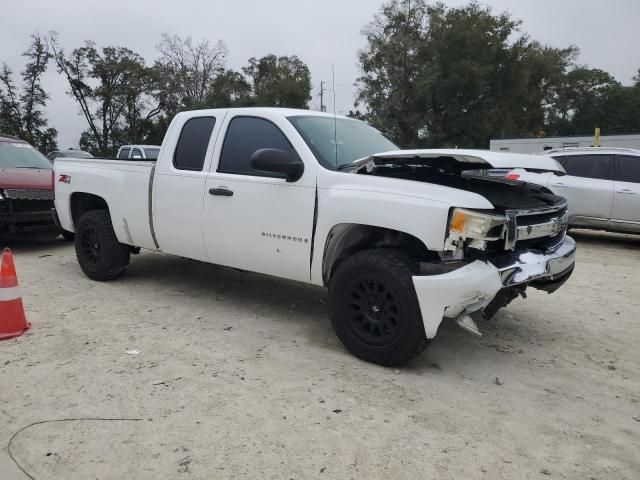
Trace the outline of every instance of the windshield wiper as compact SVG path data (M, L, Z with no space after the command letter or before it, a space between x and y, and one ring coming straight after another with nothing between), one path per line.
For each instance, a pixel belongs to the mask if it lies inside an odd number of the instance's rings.
M14 167L4 167L7 168L26 169L44 169L44 167L32 166L16 166Z

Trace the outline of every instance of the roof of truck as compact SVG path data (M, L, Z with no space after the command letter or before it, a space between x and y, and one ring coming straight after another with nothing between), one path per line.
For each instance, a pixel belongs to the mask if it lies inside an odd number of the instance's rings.
M304 115L309 116L321 116L333 118L342 118L356 120L342 115L334 115L333 113L321 112L313 110L299 109L272 107L242 107L240 108L230 108L212 109L192 110L179 113L178 115L199 116L204 114L208 114L212 115L217 113L220 114L229 112L244 113L248 114L255 113L270 113L288 117Z

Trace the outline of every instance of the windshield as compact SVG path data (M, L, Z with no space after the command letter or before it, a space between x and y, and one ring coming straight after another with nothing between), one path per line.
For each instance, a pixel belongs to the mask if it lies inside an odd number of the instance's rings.
M27 143L18 143L0 142L0 168L21 168L44 169L51 169L51 163L47 158Z
M349 164L359 159L365 158L377 153L398 150L400 149L377 130L362 121L342 118L334 118L326 116L296 116L288 118L314 153L320 163L326 168L335 170L342 166Z
M144 148L145 155L147 160L157 160L158 158L159 153L160 149L158 148Z

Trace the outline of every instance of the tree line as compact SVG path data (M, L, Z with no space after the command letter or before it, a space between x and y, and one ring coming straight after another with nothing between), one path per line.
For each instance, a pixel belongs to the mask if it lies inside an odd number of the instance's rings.
M640 69L631 86L623 86L609 73L577 64L579 49L575 46L555 48L538 43L519 31L521 23L506 13L497 14L475 2L456 8L449 8L441 3L432 4L424 0L392 0L384 5L364 31L368 44L358 57L363 75L358 79L359 91L358 100L365 110L363 117L404 147L431 146L488 147L489 139L514 136L531 137L590 134L597 125L606 133L640 132Z
M541 44L520 31L520 21L474 2L457 8L421 0L391 0L385 3L363 31L367 45L357 54L361 75L356 82L357 94L351 116L365 119L403 147L431 147L448 146L488 148L489 138L517 136L534 137L588 134L598 125L604 133L640 132L640 69L632 85L624 86L607 72L579 65L577 46L557 48ZM151 62L125 46L98 47L91 40L67 52L55 32L45 36L34 34L24 54L25 64L18 79L5 62L0 71L0 131L21 137L46 152L56 148L57 133L44 115L49 97L42 85L42 76L51 65L66 81L68 94L73 98L87 125L80 138L80 147L97 155L113 155L119 146L126 143L159 144L172 117L181 110L239 106L271 106L307 108L312 97L312 83L308 66L299 57L270 55L251 59L238 71L227 67L228 48L224 43L163 34L156 47L157 57Z

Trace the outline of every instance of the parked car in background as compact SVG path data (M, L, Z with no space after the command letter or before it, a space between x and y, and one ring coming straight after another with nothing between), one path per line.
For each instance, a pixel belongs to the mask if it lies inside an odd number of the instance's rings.
M476 320L487 320L530 287L553 293L565 283L574 269L576 243L566 235L566 201L540 186L491 177L461 175L466 170L524 167L562 169L554 159L476 150L402 150L362 121L306 110L253 108L205 110L179 113L171 123L157 162L63 159L55 163L56 212L63 227L76 233L76 253L81 268L89 278L102 281L115 279L125 272L131 256L142 248L328 287L333 328L347 349L362 359L385 365L403 364L424 350L446 317L479 336Z
M56 158L62 157L67 158L94 158L94 156L88 152L82 150L72 149L67 150L53 151L48 153L46 156L52 163Z
M54 234L61 232L54 222L52 213L54 192L53 191L53 169L50 161L28 143L16 137L0 134L0 236L50 232ZM73 234L69 232L64 232L65 238L73 238Z
M157 160L160 150L160 146L152 145L124 145L119 148L116 158L120 160Z
M566 174L538 173L516 170L509 173L507 178L517 179L547 187L557 195L565 197L569 203L569 226L630 233L640 233L640 150L619 148L588 147L579 149L563 149L546 151L543 156L550 156L558 161L566 169Z

